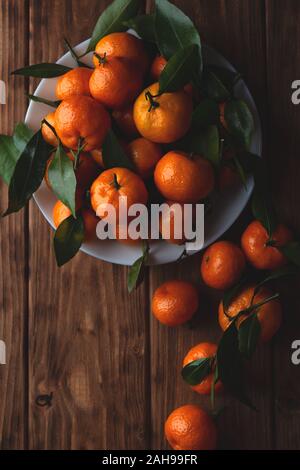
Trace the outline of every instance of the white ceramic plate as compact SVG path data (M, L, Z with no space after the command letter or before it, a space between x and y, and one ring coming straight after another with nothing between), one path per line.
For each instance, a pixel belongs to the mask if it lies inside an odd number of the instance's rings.
M253 189L253 181L250 177L246 189L241 185L218 194L213 195L213 212L205 217L205 241L204 248L212 243L217 239L235 222L247 203ZM102 260L123 265L131 265L141 254L141 249L137 247L129 247L116 241L110 240L102 241L97 240L83 244L81 251ZM150 264L155 265L163 264L175 261L179 258L183 251L184 247L169 244L163 241L155 241L150 244ZM260 121L255 103L244 81L239 81L235 89L236 96L245 100L248 104L253 114L255 122L255 132L252 139L251 152L261 155L261 128ZM34 196L36 203L49 224L53 227L52 212L56 199L44 182ZM40 126L42 119L54 109L39 103L31 102L27 111L25 121L28 126L36 131ZM34 94L55 101L55 88L57 79L42 79ZM206 62L210 64L225 67L231 70L235 70L228 61L213 49L205 47L204 50ZM72 67L76 65L70 54L66 53L57 63ZM78 54L82 54L86 50L89 40L78 45L75 49ZM87 64L92 64L92 53L84 59Z

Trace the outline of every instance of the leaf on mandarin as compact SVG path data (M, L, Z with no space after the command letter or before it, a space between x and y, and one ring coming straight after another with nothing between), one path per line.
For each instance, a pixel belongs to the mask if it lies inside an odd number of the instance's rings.
M140 0L114 0L104 11L100 16L97 22L93 32L92 37L88 46L87 52L90 52L94 50L99 40L110 33L126 31L127 27L124 22L136 16L139 10L140 4Z
M183 378L188 384L193 386L199 384L210 374L211 370L211 362L212 358L208 357L209 358L204 358L193 361L183 367L181 374Z
M66 263L76 255L80 248L84 239L84 222L82 217L79 213L76 219L71 215L60 224L55 233L54 240L54 247L57 264L60 267Z
M72 160L68 156L60 143L57 148L57 149L48 169L48 176L51 187L54 193L60 201L61 201L70 209L72 214L75 219L76 217L75 197L76 187L76 178L74 170L74 166Z

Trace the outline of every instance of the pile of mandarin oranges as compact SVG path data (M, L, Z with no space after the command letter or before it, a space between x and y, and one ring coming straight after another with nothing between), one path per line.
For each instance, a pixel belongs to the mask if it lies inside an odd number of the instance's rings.
M128 206L137 203L146 204L149 200L148 182L152 179L163 200L169 204L196 203L206 198L215 187L215 177L213 168L209 161L199 155L189 155L177 150L171 146L184 136L190 127L194 105L198 97L191 83L178 92L159 94L159 86L157 80L167 62L162 56L155 57L152 63L142 40L128 33L121 32L107 35L98 42L93 56L94 68L77 67L59 78L56 87L56 96L60 103L56 111L47 115L42 125L42 134L46 142L57 148L59 138L71 160L80 140L84 143L76 167L77 190L76 201L76 209L81 211L84 220L86 241L95 236L96 226L98 220L96 214L101 217L101 207L108 203L113 204L118 209L118 196L127 196ZM104 170L102 151L102 145L110 128L116 129L119 143L131 162L134 171L118 167ZM53 215L54 223L57 228L72 212L59 200L54 208ZM161 220L161 233L164 225L171 223L170 243L182 244L185 240L175 240L173 220ZM233 171L231 176L223 175L220 182L222 186L235 180L236 176ZM140 243L140 240L120 240L118 234L127 227L117 227L116 239L129 244ZM90 199L87 203L85 195L87 189L90 193ZM50 188L47 172L45 179ZM146 89L144 83L151 83Z
M95 236L97 222L102 215L99 206L109 203L118 208L120 194L128 197L128 206L135 203L147 204L149 197L148 182L151 178L162 199L170 205L174 202L195 204L207 198L217 185L219 190L236 183L236 174L227 166L216 176L211 163L200 155L189 155L176 149L175 143L185 136L191 125L193 107L201 98L191 82L179 91L159 94L158 79L167 62L161 55L151 60L142 40L126 32L108 34L97 43L93 57L94 68L77 67L59 78L56 87L56 95L60 103L55 111L47 115L42 125L42 135L46 142L55 147L61 142L71 160L78 149L78 141L84 143L76 164L76 209L82 212L86 241ZM203 282L213 289L224 291L235 285L242 276L247 264L259 270L273 270L284 266L288 262L278 248L292 239L293 235L285 226L279 225L273 234L272 244L268 244L268 233L260 222L255 220L246 229L241 238L241 247L229 241L219 241L210 246L203 254L200 270ZM191 450L214 449L217 443L216 427L212 417L197 405L185 405L172 412L165 424L165 435L171 447L177 450ZM198 289L188 281L169 280L157 288L152 298L152 311L157 320L171 328L190 321L199 308L199 298ZM264 300L272 295L266 287L256 293L254 284L245 286L234 298L225 313L222 301L219 306L218 317L221 329L225 331L234 317L252 304L254 300L263 304L257 313L260 326L260 341L269 341L281 325L281 307L277 298L264 304ZM119 167L104 169L102 147L106 136L111 128L115 129L120 145L133 165L134 170ZM218 345L208 342L203 342L193 347L183 359L183 366L200 359L215 356ZM56 228L71 215L71 210L58 200L52 212ZM195 393L207 395L211 392L213 377L213 371L198 384L193 386ZM222 393L224 386L219 380L215 386L215 393ZM177 240L171 234L170 243L184 244L185 240ZM225 128L224 114L220 105L220 119ZM240 317L237 323L237 329L245 319L246 315ZM118 226L116 232L116 239L121 231L127 228ZM119 240L134 244L135 240ZM45 180L50 188L50 183L46 173Z

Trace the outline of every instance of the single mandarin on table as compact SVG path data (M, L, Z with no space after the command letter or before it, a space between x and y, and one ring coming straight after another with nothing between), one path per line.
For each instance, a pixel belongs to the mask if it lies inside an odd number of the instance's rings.
M213 343L207 342L203 342L191 348L185 357L183 363L183 367L194 361L201 359L208 358L212 358L216 355L217 349L217 345ZM200 394L207 395L211 393L212 384L214 380L214 370L208 376L203 379L201 383L191 387L194 391ZM219 380L215 385L215 392L217 393L221 391L223 387L222 383Z
M272 270L280 268L288 263L286 256L280 251L280 247L284 246L289 242L293 240L293 234L284 224L278 224L270 239L267 231L258 220L253 220L243 233L241 240L241 246L248 261L257 269L268 270L266 269Z
M152 311L155 317L162 323L168 326L175 326L180 325L189 321L198 309L199 301L198 291L192 283L178 280L170 280L159 286L154 292L152 300Z
M231 323L230 319L235 317L243 310L247 308L251 305L254 305L264 301L272 295L272 292L265 288L260 289L258 293L254 296L255 286L247 286L235 297L227 309L226 315L224 309L222 300L219 305L218 318L219 316L219 324L224 332ZM276 299L274 299L261 306L257 311L257 317L260 324L260 338L262 342L268 342L273 337L280 327L282 320L282 311L280 302ZM247 318L246 314L240 317L237 321L237 328Z
M183 450L190 450L194 451L199 450L213 450L216 448L217 440L217 432L215 424L212 418L203 409L196 405L184 405L174 410L167 419L165 425L165 436L172 449L180 451Z
M219 241L207 248L203 255L201 266L201 275L205 284L215 289L225 290L233 286L240 278L245 268L245 257L242 251L238 246L231 242L225 241Z

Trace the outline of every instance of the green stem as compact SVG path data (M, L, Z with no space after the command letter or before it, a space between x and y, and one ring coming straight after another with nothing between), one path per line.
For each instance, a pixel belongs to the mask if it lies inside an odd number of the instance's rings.
M112 182L111 183L112 187L113 185L115 189L118 190L122 187L121 186L118 181L117 178L117 176L114 172L114 177Z
M48 126L52 131L57 138L59 139L56 131L54 127L45 119L43 119L41 123L42 125L44 124Z
M94 56L98 59L99 63L99 65L104 65L107 61L106 53L105 52L103 56L102 56L99 54L95 52L94 51Z
M153 108L154 109L158 108L161 105L156 101L154 100L155 96L152 95L150 91L148 91L145 93L146 101L147 99L150 103L150 106L148 110L148 112L151 112Z

